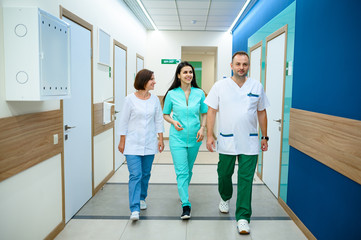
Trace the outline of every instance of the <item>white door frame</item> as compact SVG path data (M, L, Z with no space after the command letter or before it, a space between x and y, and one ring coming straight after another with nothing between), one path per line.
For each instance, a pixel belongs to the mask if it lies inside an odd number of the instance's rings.
M116 64L117 64L115 56L116 56L116 52L115 51L116 47L118 47L125 51L125 83L124 96L128 95L127 94L127 47L115 40L113 40L113 85L113 89L114 103L115 105L114 112L115 117L113 131L114 140L113 138L114 144L114 152L113 157L114 155L113 168L115 172L123 163L124 163L125 159L124 155L120 154L119 149L118 151L118 146L120 137L116 130L117 126L117 122L116 120L119 115L116 115L121 113L123 101L121 102L121 106L118 106L118 103L116 93L116 68L117 68ZM120 165L115 163L117 163L117 155L120 159Z
M288 26L286 23L286 25L282 27L273 33L266 37L266 48L265 69L265 79L264 88L266 92L267 80L267 57L268 43L279 36L283 34L285 34L284 53L284 59L283 80L282 105L281 123L280 142L279 157L278 161L279 165L274 167L278 167L278 187L277 194L275 194L277 198L279 197L280 187L280 179L282 156L283 134L284 110L285 85L286 72L287 50L287 40ZM262 176L265 176L263 175L264 165L262 165ZM277 139L272 140L272 136L270 136L270 141L275 140L277 141ZM270 119L267 121L272 121L275 119Z
M144 57L138 54L136 54L136 73L137 73L144 68Z
M262 82L262 41L259 42L251 47L249 56L250 58L250 65L249 74L250 78L256 79ZM257 50L260 50L260 58L258 63L253 61L252 54L252 53ZM261 159L259 156L256 170L257 175L261 180L262 178L262 167L261 169L261 173L258 172L258 166L260 161L261 165L263 164L263 153ZM252 70L254 69L255 64L259 65L259 74L258 72L259 77L253 77L258 73L254 73ZM260 132L259 127L258 128L258 132Z
M259 76L260 76L258 80L261 82L262 78L261 80L262 72L262 41L261 41L251 47L250 50L250 64L251 62L250 67L249 74L250 78L254 78L254 76L252 72L252 67L254 64L253 65L252 58L252 52L259 49L260 47L260 54L261 58L260 56L259 67L260 65Z

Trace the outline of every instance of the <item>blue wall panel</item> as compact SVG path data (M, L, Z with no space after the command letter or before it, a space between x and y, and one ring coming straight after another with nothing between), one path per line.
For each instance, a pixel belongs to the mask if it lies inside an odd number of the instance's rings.
M294 61L292 107L305 110L354 119L361 120L361 46L360 41L361 17L361 1L347 0L342 1L330 0L296 0L295 50ZM361 224L361 185L356 183L306 155L291 147L289 159L289 173L287 203L309 230L319 239L361 239L361 232L359 228ZM294 1L278 0L259 0L235 30L233 34L233 52L241 50L247 51L247 39L285 8Z
M305 110L359 120L361 120L361 76L360 72L361 64L361 46L359 40L361 25L361 2L349 0L344 1L328 0L296 0L296 21L293 88L292 99L292 107ZM287 203L300 219L318 239L361 239L361 233L359 229L361 225L361 185L356 183L306 155L291 147L289 165L288 194Z
M295 0L258 0L250 11L238 25L233 32L233 37L232 52L241 51L248 51L247 44L248 38L252 35L259 29L274 17L282 11L290 4Z
M291 160L289 166L288 193L288 200L287 204L313 234L318 239L325 239L329 240L336 239L353 239L357 240L361 239L361 233L360 229L361 223L361 185L340 174L292 147L290 149Z
M293 99L292 106L295 108L353 119L361 120L361 96L360 92L361 86L361 46L360 42L361 22L361 1L346 0L341 2L337 0L296 0L296 26L295 49Z

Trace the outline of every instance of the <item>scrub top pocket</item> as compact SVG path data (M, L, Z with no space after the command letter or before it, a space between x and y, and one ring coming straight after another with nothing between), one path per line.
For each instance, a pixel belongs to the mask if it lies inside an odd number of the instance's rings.
M228 134L220 133L217 142L217 147L218 152L226 154L229 153L234 153L236 149L235 150L234 135L232 134Z
M259 100L259 95L253 94L252 95L248 94L247 96L248 109L257 109L257 107Z

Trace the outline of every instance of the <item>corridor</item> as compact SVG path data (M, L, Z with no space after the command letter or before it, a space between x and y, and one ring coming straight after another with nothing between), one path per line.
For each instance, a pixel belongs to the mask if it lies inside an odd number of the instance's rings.
M307 239L278 203L276 199L269 190L255 174L252 203L253 207L253 214L250 225L251 229L251 235L239 235L236 229L235 213L235 195L230 202L230 214L223 214L218 211L219 196L217 188L217 169L218 154L208 152L203 144L198 155L193 171L193 176L190 188L190 200L192 204L192 217L188 222L180 219L181 207L176 184L176 178L168 146L163 153L156 155L153 165L147 200L148 209L141 211L140 221L135 222L129 221L128 192L127 188L128 172L126 164L122 165L107 183L68 223L63 231L57 236L57 240L73 239L132 240L130 239L155 240L171 239L176 240L196 240L205 239L210 240L217 239L228 240L235 239L272 240ZM233 174L233 182L236 183L236 174ZM234 194L237 188L234 183Z

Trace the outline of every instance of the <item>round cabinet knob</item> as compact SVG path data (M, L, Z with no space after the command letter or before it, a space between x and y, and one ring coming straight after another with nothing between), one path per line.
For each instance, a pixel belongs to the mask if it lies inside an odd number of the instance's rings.
M20 24L16 25L14 30L16 35L19 37L24 37L27 33L27 29L25 25L23 24Z

